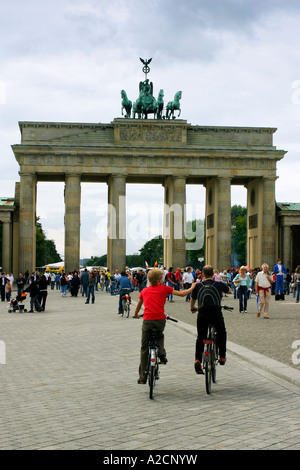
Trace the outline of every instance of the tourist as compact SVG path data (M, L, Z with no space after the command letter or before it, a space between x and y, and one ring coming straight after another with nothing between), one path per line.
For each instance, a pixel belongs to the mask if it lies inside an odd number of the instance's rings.
M238 284L238 288L239 308L239 312L242 313L247 313L247 306L248 290L251 284L251 280L247 274L247 270L245 266L241 266L239 272L239 274L235 277L234 281Z
M47 296L47 292L48 280L45 275L42 275L38 283L39 288L38 301L41 306L42 311L45 311L46 300Z
M67 287L68 281L65 273L62 273L60 280L61 291L61 295L64 296L66 296L67 291Z
M175 283L176 281L175 289L179 291L180 289L180 285L182 280L181 271L179 267L178 267L175 273Z
M59 290L60 288L60 278L61 276L58 272L55 277L56 290Z
M87 290L89 282L89 274L87 269L85 268L84 272L81 275L81 280L80 278L82 289L82 296L87 296Z
M50 280L51 290L54 290L55 282L55 277L56 277L54 272L53 271L50 275Z
M1 300L2 302L5 301L5 288L6 284L8 281L6 276L4 272L2 272L1 275Z
M258 272L256 276L255 283L255 291L259 301L259 306L257 316L258 318L264 311L264 318L267 319L269 318L269 307L271 296L271 286L273 282L273 278L268 272L269 267L265 262L262 266L262 271Z
M29 280L29 284L27 288L23 290L25 291L23 292L29 292L30 294L30 308L29 312L32 313L34 312L33 308L35 307L35 309L39 312L43 311L42 310L41 306L38 300L39 292L38 284L33 275L32 275Z
M173 272L173 267L170 267L165 277L166 285L175 289L176 286L175 281L175 276ZM173 300L173 293L171 293L167 295L167 300L171 302L175 302Z
M77 271L75 271L72 278L70 282L71 284L71 296L76 297L77 297L79 288L80 288L80 279Z
M300 265L298 265L295 271L294 278L295 288L297 295L296 299L296 303L299 303L300 293Z
M194 281L194 280L191 267L189 267L184 273L182 277L182 285L184 289L185 290L189 290L192 285ZM189 302L190 300L190 292L186 297L186 301Z
M132 290L132 283L125 271L122 271L120 276L117 281L116 286L119 291L119 309L118 314L122 314L123 313L122 304L122 296L123 296L125 292L124 289L128 289Z
M91 303L94 303L95 301L95 295L94 290L95 292L95 286L96 278L94 273L90 271L89 276L89 280L87 290L87 295L86 302L84 303L88 304L90 299L90 295L92 297L91 299Z
M17 291L18 296L23 290L25 286L25 280L22 273L19 273L19 277L16 279Z
M214 269L213 280L218 282L222 282L222 275L219 273L218 269Z

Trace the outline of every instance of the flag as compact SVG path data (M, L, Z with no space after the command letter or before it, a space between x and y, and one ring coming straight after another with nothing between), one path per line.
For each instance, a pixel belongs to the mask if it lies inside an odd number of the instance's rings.
M154 267L157 267L158 266L158 262L156 261L154 265Z
M147 261L145 261L145 265L146 269L148 269L148 265Z

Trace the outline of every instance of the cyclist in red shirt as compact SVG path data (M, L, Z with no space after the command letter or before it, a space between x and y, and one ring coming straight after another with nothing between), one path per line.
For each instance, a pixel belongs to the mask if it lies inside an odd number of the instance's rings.
M144 310L142 330L141 345L138 383L142 384L146 383L145 373L147 366L149 335L149 330L152 328L160 329L161 335L157 340L158 348L158 354L161 364L167 364L166 352L164 346L164 331L166 320L166 316L164 311L164 307L167 296L171 294L181 296L186 296L193 290L197 283L193 283L189 289L181 291L174 290L173 287L163 285L164 273L161 269L154 269L148 272L149 287L142 290L139 296L139 300L134 313L133 318L140 318L139 311L144 303Z

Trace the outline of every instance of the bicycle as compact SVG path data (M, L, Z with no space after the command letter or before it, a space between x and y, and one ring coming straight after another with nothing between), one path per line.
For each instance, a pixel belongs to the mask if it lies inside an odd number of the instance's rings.
M202 366L204 371L205 377L205 381L207 395L211 393L211 384L216 382L216 367L218 363L218 354L217 333L216 329L214 325L208 324L207 337L203 340L204 346L204 350L202 360ZM233 310L233 307L221 306L225 310Z
M125 315L128 319L130 312L131 300L131 296L128 294L133 290L131 289L127 289L123 288L122 291L121 296L122 294L122 317Z
M157 353L158 348L156 340L162 334L161 331L156 328L150 329L149 348L148 359L147 364L146 375L146 379L149 385L149 398L153 400L153 393L156 381L159 379L159 364L161 363ZM178 323L178 320L174 319L167 315L165 319ZM143 317L143 314L139 316Z

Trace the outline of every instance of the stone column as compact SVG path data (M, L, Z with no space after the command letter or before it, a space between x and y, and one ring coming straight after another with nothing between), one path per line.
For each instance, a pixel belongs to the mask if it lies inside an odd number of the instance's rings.
M12 270L11 262L12 256L12 230L11 217L9 213L5 218L4 220L2 216L2 270L7 273L10 273Z
M230 268L231 264L231 178L227 177L218 177L218 230L217 237L218 241L217 252L217 269L226 269Z
M126 175L116 174L109 175L108 184L108 227L107 250L107 267L111 272L117 269L121 271L126 265Z
M282 237L281 241L281 245L282 261L285 267L290 269L290 273L292 270L291 247L292 235L291 226L289 225L284 221L283 222L283 226L281 230Z
M37 182L35 173L30 173L20 172L20 198L19 221L19 272L25 273L28 270L30 274L36 269L36 180Z
M164 265L167 269L172 266L175 270L179 267L184 268L186 265L186 250L185 227L185 215L186 193L186 177L167 177L165 183L165 191L164 234Z
M65 190L64 194L65 198L65 240L64 263L64 269L66 273L72 272L79 269L80 265L80 214L81 192L81 177L77 174L65 174Z
M205 263L211 265L219 270L224 269L228 269L231 265L231 177L215 177L206 181L206 250Z
M262 262L266 263L272 268L276 262L276 242L275 219L276 214L275 199L275 185L276 177L268 177L263 179L263 205L261 209L263 211L262 218Z

